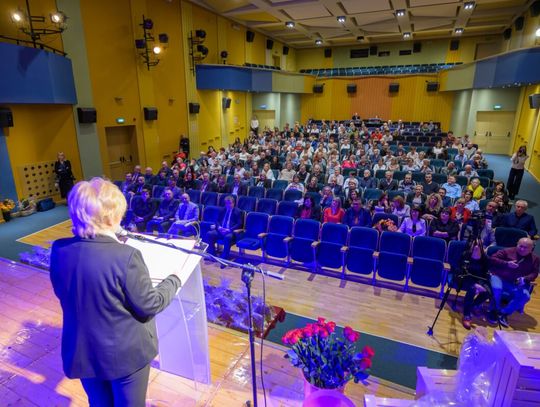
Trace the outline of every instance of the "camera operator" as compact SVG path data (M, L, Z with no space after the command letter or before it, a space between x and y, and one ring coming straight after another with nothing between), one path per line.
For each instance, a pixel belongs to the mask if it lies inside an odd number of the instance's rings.
M503 249L494 254L490 259L491 284L493 296L490 312L488 316L488 321L492 323L499 323L501 326L508 327L507 317L515 311L523 308L526 303L530 300L530 284L537 278L539 271L540 258L533 253L534 243L530 238L521 238L518 242L516 247ZM510 297L508 304L503 308L501 304L501 300L503 292L509 293Z
M464 304L462 324L465 329L471 330L471 312L473 308L480 305L490 297L490 292L488 272L488 259L483 247L482 241L479 237L470 241L468 248L463 254L460 273L456 278L461 279L460 288L466 290L466 294L464 300Z
M484 247L488 246L495 243L495 230L493 226L493 207L491 206L488 212L488 208L484 211L477 211L473 212L471 217L466 224L463 225L461 233L461 240L468 240L480 238Z

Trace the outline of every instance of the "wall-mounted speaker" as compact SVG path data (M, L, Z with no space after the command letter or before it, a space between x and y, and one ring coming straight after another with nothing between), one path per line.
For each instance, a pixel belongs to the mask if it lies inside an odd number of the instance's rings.
M509 40L510 39L512 34L512 30L511 28L507 28L503 33L503 37L505 40Z
M378 54L378 46L374 45L375 46L370 46L369 51L369 55L373 56Z
M223 99L222 97L222 105L223 109L227 109L231 107L231 98L224 97Z
M0 128L11 127L13 127L13 118L12 111L8 108L0 108Z
M540 94L533 94L529 95L529 101L530 107L531 109L535 109L540 108ZM1 125L0 123L0 127L2 127Z
M434 92L438 91L439 87L439 83L437 82L428 82L426 88L427 91L430 92Z
M459 40L455 39L450 41L450 50L453 51L458 50L459 48Z
M200 110L200 104L198 103L189 103L189 113L192 114L198 114Z
M319 85L314 85L313 88L313 93L323 93L323 85L321 84L317 84Z
M143 109L144 115L144 119L148 121L153 121L158 119L158 112L157 108L153 107L144 107Z
M395 93L399 92L399 83L390 83L389 86L389 92L391 93Z
M246 31L246 41L248 42L252 42L254 41L255 33L251 31L247 30L249 31Z
M97 114L96 109L92 108L77 108L78 119L79 123L96 123L97 121Z
M540 0L538 0L531 4L530 8L531 16L533 17L538 17L536 16L540 15Z
M324 50L324 54L325 58L331 58L332 56L332 49L330 48L325 48Z
M516 31L521 31L523 29L524 25L524 18L522 15L515 20L515 27Z
M416 42L414 43L413 44L413 53L420 53L422 48L422 43L420 42Z
M289 53L289 47L285 46L283 46L283 55L288 55Z
M273 47L274 41L270 39L267 39L266 44L266 49L271 50Z
M356 93L357 89L357 85L355 84L348 84L347 87L347 93Z

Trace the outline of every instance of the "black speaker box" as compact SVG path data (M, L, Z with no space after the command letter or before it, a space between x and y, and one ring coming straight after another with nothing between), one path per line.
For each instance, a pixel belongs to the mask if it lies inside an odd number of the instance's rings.
M529 95L529 101L530 107L531 109L535 109L540 108L540 94L533 94Z
M531 16L533 17L538 17L536 16L540 15L540 0L536 1L530 6Z
M0 128L9 127L13 127L13 118L12 111L8 108L0 108Z
M438 91L439 87L439 83L437 82L428 82L427 85L426 90L429 92L434 92Z
M511 38L512 30L511 28L507 28L503 33L503 37L505 40L509 40Z
M231 98L227 98L225 97L223 98L222 99L222 105L223 109L227 109L230 108L231 104Z
M271 50L273 48L273 44L274 44L273 40L269 39L267 39L266 44L266 49Z
M413 53L420 53L421 51L422 46L421 42L416 42L414 43L413 44Z
M347 93L356 93L357 89L357 85L355 84L348 84L347 87Z
M450 50L454 51L459 49L459 40L455 39L450 41Z
M524 18L522 15L515 20L515 27L516 31L521 31L523 29L524 25Z
M332 50L331 48L328 48L324 49L324 54L325 58L331 58L332 56Z
M198 114L200 109L200 104L198 103L189 103L189 113L192 114Z
M323 85L314 85L313 88L313 93L323 93Z
M283 46L283 55L288 55L289 53L289 47L285 46Z
M378 46L370 46L369 51L369 55L374 56L372 55L377 55L378 53Z
M143 109L144 115L144 119L148 121L153 121L158 119L158 112L157 108L153 107L144 107Z
M77 108L78 119L79 123L96 123L97 121L97 114L96 109L92 108Z
M399 92L399 83L390 83L389 86L389 92L391 93L395 93Z
M247 30L249 31L246 31L246 41L248 42L252 42L254 41L255 33L251 31Z

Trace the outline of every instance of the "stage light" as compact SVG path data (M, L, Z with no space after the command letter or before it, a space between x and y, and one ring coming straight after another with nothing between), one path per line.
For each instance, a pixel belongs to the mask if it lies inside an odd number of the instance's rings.
M149 30L153 29L153 21L150 19L143 19L143 23L142 25L144 30Z
M410 32L407 32L403 33L403 38L405 39L409 39L411 37L411 33Z
M11 20L15 23L17 24L23 22L25 18L23 13L20 11L16 11L11 14Z
M162 54L165 47L169 40L168 34L164 33L158 34L158 42L152 32L153 22L150 18L146 18L143 14L141 24L139 24L143 30L143 38L135 39L135 46L139 54L148 70L152 67L157 65L160 61L158 56Z
M322 45L322 43L323 43L321 39L317 39L315 42L315 45Z
M464 30L463 28L456 28L454 31L455 34L458 35L459 35L463 34Z
M200 44L198 45L197 46L197 51L201 53L202 55L207 56L209 51L208 48L201 44Z
M159 55L162 51L162 48L159 46L154 46L153 48L153 52L155 55Z
M135 41L135 45L137 49L145 49L146 45L146 41L143 39L136 39Z
M160 43L164 44L168 44L169 40L168 34L164 33L160 33L159 35L158 33L158 39Z
M285 24L286 27L290 29L294 28L295 27L295 23L292 21L287 21Z
M197 38L204 39L206 36L206 32L203 30L201 29L199 29L195 31L195 35Z
M338 23L342 24L345 23L346 19L346 17L344 16L338 16L337 19Z
M471 2L465 2L464 5L464 10L470 10L474 9L475 5L475 2L473 1L469 1Z
M359 41L359 42L364 40L364 36L359 36L355 39L358 41Z
M401 17L405 16L406 11L403 9L399 9L401 10L396 10L396 15L397 17Z
M50 19L52 23L57 24L63 24L67 18L63 12L58 11L50 14Z

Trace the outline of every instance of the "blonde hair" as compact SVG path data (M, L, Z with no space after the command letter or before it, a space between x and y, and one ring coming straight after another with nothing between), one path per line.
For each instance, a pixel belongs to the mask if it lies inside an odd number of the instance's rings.
M77 183L71 191L68 198L70 215L73 225L72 232L77 236L84 238L93 238L102 231L110 230L117 226L126 210L127 206L126 200L119 188L109 181L96 177L88 181L82 181Z

